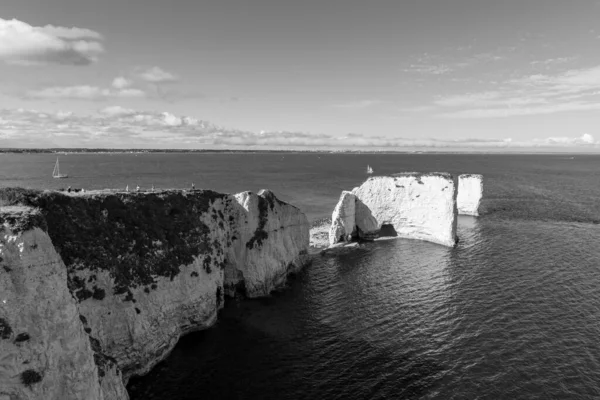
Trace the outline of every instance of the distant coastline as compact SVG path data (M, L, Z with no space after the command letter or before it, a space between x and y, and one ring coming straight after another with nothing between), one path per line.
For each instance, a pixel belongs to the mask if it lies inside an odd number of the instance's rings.
M266 154L273 153L308 154L312 153L319 154L476 154L484 155L489 154L559 154L592 155L599 155L600 153L596 152L558 151L549 151L503 150L445 150L379 150L375 149L365 150L337 149L315 149L311 150L301 149L137 149L133 148L129 149L103 148L0 148L0 154L80 154L84 153L95 154L113 154L174 153L237 154Z

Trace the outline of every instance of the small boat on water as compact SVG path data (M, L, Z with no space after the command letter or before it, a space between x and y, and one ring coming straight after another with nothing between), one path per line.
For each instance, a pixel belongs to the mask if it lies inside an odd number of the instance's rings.
M373 174L373 172L374 172L372 168L371 168L368 164L366 173L369 174Z
M56 162L56 163L52 174L53 178L66 178L69 176L66 174L61 174L59 170L59 163L58 156Z

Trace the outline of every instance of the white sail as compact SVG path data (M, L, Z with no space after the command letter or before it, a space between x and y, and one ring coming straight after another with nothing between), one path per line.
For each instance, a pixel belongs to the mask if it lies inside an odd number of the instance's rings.
M60 174L59 166L59 162L58 157L52 174L53 178L66 178L69 176L66 174Z
M367 168L367 172L368 174L372 174L373 172L373 170L368 164Z

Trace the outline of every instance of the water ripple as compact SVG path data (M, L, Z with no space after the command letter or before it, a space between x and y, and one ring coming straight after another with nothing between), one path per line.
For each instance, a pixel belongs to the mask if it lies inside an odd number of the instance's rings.
M177 348L197 356L187 361L195 366L194 379L171 376L190 365L175 356L167 359L169 375L155 371L131 387L132 398L161 398L160 393L180 393L180 399L196 398L175 387L189 387L189 393L218 392L220 398L327 398L335 399L360 398L490 399L505 398L596 398L600 392L597 378L600 373L600 290L600 269L596 268L600 249L585 244L599 241L600 231L579 223L460 219L461 242L455 249L409 240L380 241L361 246L356 252L317 258L311 267L296 277L287 290L265 300L241 302L227 306L216 329L199 333L197 339L187 338ZM241 392L235 381L241 376L247 382L253 382ZM206 361L204 353L218 354ZM135 390L137 386L146 388L143 394Z

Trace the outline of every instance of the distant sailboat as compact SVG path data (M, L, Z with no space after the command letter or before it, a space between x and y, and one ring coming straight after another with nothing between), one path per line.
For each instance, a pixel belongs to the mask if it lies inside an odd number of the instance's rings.
M59 162L58 157L52 174L53 178L66 178L69 176L66 174L60 174L59 167Z
M367 174L373 174L373 172L374 172L372 168L368 165L367 168Z

